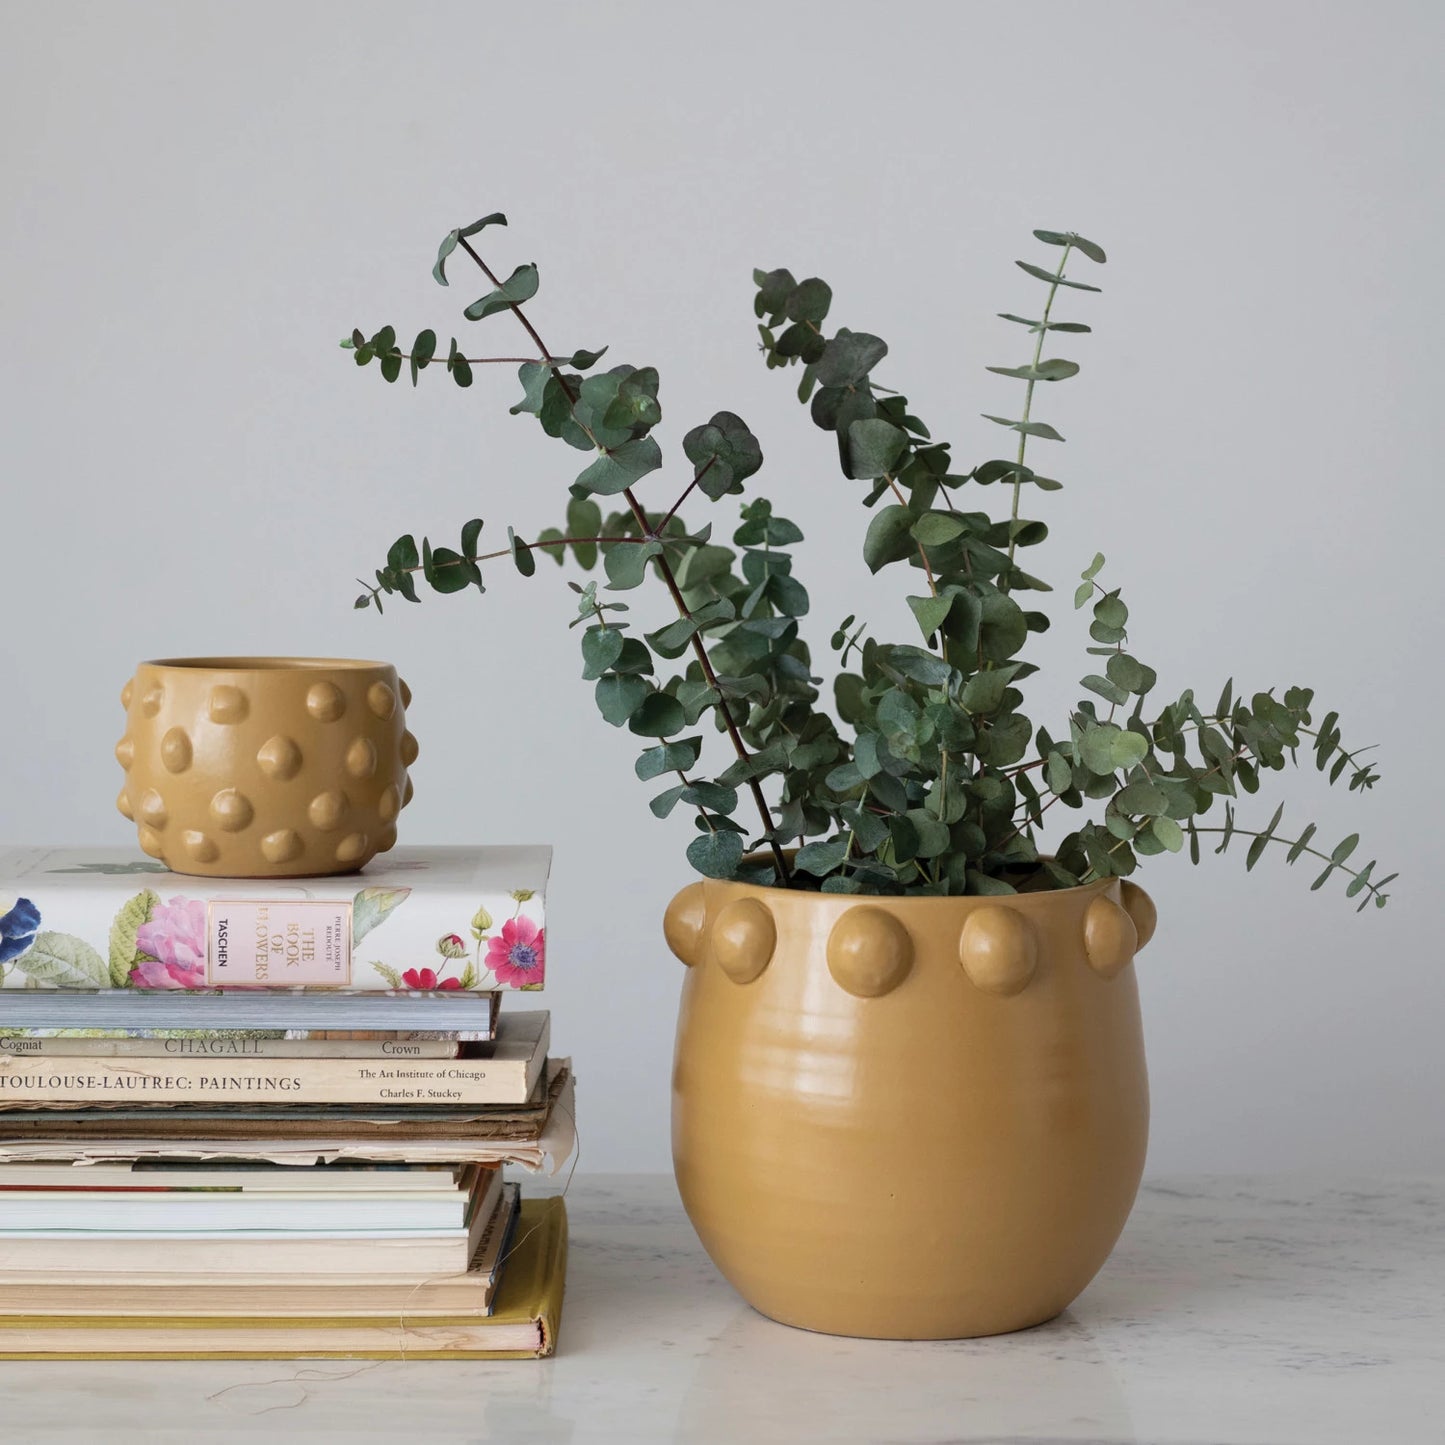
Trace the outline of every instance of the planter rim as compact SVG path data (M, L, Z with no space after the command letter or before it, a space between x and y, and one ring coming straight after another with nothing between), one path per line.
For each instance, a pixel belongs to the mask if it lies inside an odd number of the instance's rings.
M1107 891L1111 885L1132 881L1111 876L1066 889L1044 889L1023 893L984 895L951 895L947 896L856 893L852 894L832 893L753 883L744 880L703 877L697 880L706 890L723 889L788 901L787 906L827 905L841 909L866 906L913 911L957 909L961 906L965 910L993 906L1034 910L1063 904L1065 900L1084 900Z
M390 668L392 664L378 660L343 658L250 655L232 656L205 656L150 659L140 663L141 667L187 672L201 671L260 674L308 671L366 671Z

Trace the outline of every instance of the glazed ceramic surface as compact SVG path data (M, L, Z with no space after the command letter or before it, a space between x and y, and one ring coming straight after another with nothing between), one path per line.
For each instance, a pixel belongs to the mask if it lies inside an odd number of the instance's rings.
M680 892L664 920L669 946L689 967L682 994L673 1079L673 1155L681 1198L700 1239L723 1274L755 1308L782 1322L837 1334L900 1338L963 1337L1020 1329L1053 1317L1078 1295L1107 1258L1129 1214L1143 1169L1148 1121L1147 1085L1133 956L1153 932L1154 906L1136 885L1107 880L1072 890L983 898L858 898L704 881Z
M413 795L407 770L417 756L417 743L404 724L409 691L392 666L381 662L292 658L197 658L143 662L121 692L127 730L114 751L127 776L116 806L137 824L141 849L179 873L239 877L305 876L352 872L395 844L397 815Z

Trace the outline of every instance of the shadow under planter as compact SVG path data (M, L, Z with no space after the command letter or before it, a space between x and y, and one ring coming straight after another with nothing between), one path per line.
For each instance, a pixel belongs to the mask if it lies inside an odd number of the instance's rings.
M120 696L127 713L126 732L114 750L127 775L116 806L137 824L140 847L175 872L213 876L262 877L314 876L355 871L396 843L396 818L413 794L407 771L418 755L417 742L404 723L411 692L389 664L371 661L272 657L173 658L141 663Z
M692 1224L719 1270L752 1306L782 1323L843 1335L923 1340L995 1334L1039 1324L1064 1310L1098 1272L1124 1227L1142 1174L1147 1139L1148 1093L1133 955L1154 931L1154 905L1137 885L1112 879L1068 890L990 897L939 898L839 896L708 880L682 890L664 919L668 945L689 967L682 994L673 1077L673 1157L680 1194Z

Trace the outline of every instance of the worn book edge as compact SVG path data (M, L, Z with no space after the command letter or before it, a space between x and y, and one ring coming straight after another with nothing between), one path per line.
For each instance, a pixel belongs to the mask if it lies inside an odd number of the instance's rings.
M209 1350L204 1348L127 1350L122 1343L128 1330L177 1328L198 1335L236 1327L236 1320L213 1316L188 1319L22 1315L0 1316L0 1358L20 1360L67 1359L258 1359L293 1358L426 1359L525 1359L546 1357L555 1351L562 1313L568 1245L568 1221L562 1197L523 1201L517 1220L515 1241L506 1260L492 1315L484 1323L468 1315L427 1319L427 1329L464 1325L474 1331L536 1329L536 1348L436 1350L406 1348L406 1330L398 1330L398 1347L386 1349L317 1349ZM117 1348L110 1350L25 1349L37 1331L61 1333L67 1329L116 1332ZM290 1329L322 1328L375 1330L376 1320L290 1317L273 1321L279 1335Z

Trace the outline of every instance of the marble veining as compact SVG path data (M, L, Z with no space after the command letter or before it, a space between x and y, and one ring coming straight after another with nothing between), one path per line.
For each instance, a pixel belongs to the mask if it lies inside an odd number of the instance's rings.
M1168 1178L1146 1183L1120 1246L1097 1280L1063 1317L1031 1331L987 1340L909 1344L858 1341L788 1330L750 1311L715 1272L688 1227L668 1176L579 1176L571 1186L572 1256L560 1354L537 1363L19 1363L0 1366L0 1417L6 1442L188 1442L196 1440L502 1442L519 1445L601 1442L869 1442L878 1445L1430 1445L1445 1441L1445 1182Z

